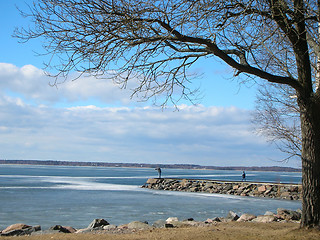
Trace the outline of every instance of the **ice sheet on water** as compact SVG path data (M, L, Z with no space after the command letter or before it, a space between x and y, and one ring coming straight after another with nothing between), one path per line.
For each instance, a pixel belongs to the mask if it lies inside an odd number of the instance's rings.
M139 186L133 185L116 184L96 182L97 179L109 179L104 177L76 177L62 176L64 177L58 176L38 176L16 175L1 175L0 177L25 179L17 185L7 186L0 186L0 189L57 189L80 190L101 190L124 191L130 191L139 190ZM36 183L42 186L38 186L27 184L27 182L32 183L32 182ZM42 182L45 185L41 185ZM50 183L50 185L47 184Z
M96 178L71 177L70 177L46 177L48 178L44 178L41 180L48 182L53 183L56 185L54 187L59 189L80 190L103 190L122 191L131 191L138 190L140 186L130 185L112 184L108 183L104 183L96 182L95 180Z

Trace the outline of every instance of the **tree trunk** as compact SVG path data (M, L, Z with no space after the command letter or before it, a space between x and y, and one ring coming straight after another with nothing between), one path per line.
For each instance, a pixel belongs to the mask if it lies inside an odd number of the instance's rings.
M302 150L302 214L301 227L320 227L320 103L319 99L315 99L314 97L309 97L308 100L303 100L299 99L299 105L301 113Z

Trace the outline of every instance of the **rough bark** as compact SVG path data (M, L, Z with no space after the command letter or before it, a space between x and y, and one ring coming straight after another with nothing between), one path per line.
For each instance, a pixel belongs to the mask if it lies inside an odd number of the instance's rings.
M302 141L302 183L303 187L302 196L302 214L301 227L320 227L320 103L319 99L313 99L309 100L300 100L299 104L301 111L301 119Z

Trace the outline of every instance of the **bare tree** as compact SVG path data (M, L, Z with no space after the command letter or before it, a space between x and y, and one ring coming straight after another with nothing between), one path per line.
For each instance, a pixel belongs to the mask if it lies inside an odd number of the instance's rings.
M301 158L302 141L301 136L301 130L299 110L296 100L296 96L294 90L285 85L265 84L260 86L257 96L255 107L255 111L253 111L253 123L257 134L265 136L268 140L276 145L280 151L288 154L288 157L282 161L288 160L291 158Z
M301 149L303 194L301 226L319 227L320 221L320 90L313 87L317 58L315 53L309 49L307 37L312 39L315 45L319 45L318 31L319 17L319 2L312 0L230 0L226 1L214 0L71 0L37 0L26 14L34 21L34 28L17 31L16 36L25 41L39 37L44 38L44 47L54 59L47 66L54 66L60 76L67 76L72 70L99 76L113 74L115 81L125 85L133 79L139 83L133 92L144 98L165 94L167 102L178 90L184 97L193 92L188 90L187 83L193 79L186 70L201 58L206 58L209 63L214 56L235 69L235 76L246 78L260 78L268 82L287 86L295 92L301 120Z
M277 145L278 149L283 152L288 154L288 156L285 160L295 157L301 158L301 152L302 148L300 120L299 108L296 100L294 89L291 89L286 86L271 84L267 84L261 85L258 91L255 109L252 122L255 126L256 133L266 136L268 140ZM317 57L313 59L316 61L313 65L314 82L313 84L315 89L319 88L320 76L320 46L315 38L320 38L320 23L318 23L318 34L312 37L307 31L307 39L310 49L310 53Z

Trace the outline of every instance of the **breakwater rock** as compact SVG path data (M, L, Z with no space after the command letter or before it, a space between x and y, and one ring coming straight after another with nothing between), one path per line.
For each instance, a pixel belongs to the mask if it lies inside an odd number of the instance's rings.
M182 179L160 178L151 178L141 187L157 190L181 191L186 192L214 193L221 194L227 194L243 196L263 197L292 200L301 200L302 185L298 184L265 183L247 182L233 182L223 181L191 179Z

